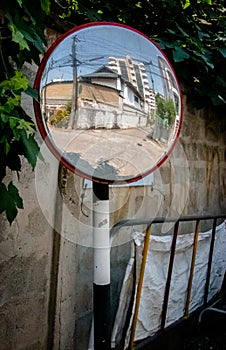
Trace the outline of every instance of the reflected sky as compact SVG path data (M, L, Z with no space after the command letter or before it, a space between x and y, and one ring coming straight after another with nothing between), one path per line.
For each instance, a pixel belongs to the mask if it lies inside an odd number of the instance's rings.
M128 55L135 61L144 63L150 87L152 87L152 81L154 81L155 92L163 93L161 74L158 64L158 56L165 58L160 51L152 42L142 35L122 27L100 25L81 29L64 39L54 50L47 63L42 82L42 86L54 80L73 80L73 59L72 55L73 39L75 42L75 60L77 64L77 73L79 77L93 72L104 65L108 66L108 61L109 57L123 58Z

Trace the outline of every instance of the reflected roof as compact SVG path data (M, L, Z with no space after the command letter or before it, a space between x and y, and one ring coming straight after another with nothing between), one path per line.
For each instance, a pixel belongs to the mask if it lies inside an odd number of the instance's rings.
M118 106L119 96L119 95L118 91L112 88L105 86L93 84L85 83L80 83L79 86L79 93L78 97L83 100L94 101L98 103L103 103Z

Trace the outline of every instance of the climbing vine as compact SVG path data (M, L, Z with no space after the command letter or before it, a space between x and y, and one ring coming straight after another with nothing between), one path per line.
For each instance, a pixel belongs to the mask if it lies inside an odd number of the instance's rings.
M93 0L68 0L55 2L55 8L65 5L61 9L63 18L77 24L92 21L114 21L124 23L137 29L154 39L164 51L173 65L180 82L184 85L185 91L192 103L197 107L221 107L225 108L226 100L226 71L225 67L226 57L226 8L224 0L157 0L159 1L147 0L140 1L134 0L128 0L121 2Z
M44 28L44 13L48 13L50 3L48 0L38 1L26 1L16 0L14 1L2 1L0 7L0 21L1 25L0 30L0 213L5 212L8 220L11 224L17 214L19 208L23 208L23 201L19 194L18 190L11 180L8 184L6 179L7 169L17 172L18 176L21 170L21 156L24 156L34 169L39 151L38 145L35 139L35 126L30 116L27 115L21 105L22 94L25 93L35 98L37 93L29 86L28 80L23 73L23 66L25 62L35 62L39 65L39 54L44 52L45 47Z

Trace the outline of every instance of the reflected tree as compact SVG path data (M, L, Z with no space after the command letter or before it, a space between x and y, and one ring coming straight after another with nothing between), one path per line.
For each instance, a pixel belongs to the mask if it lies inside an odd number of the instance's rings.
M171 127L174 123L176 115L176 108L173 100L171 99L165 99L159 94L157 94L156 97L156 105L157 107L156 112L157 116L161 118L166 123L166 118L168 122L167 123Z

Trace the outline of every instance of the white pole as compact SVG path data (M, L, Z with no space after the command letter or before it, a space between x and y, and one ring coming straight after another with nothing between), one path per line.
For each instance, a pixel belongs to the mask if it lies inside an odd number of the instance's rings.
M94 257L94 283L99 285L103 285L110 284L110 244L109 229L110 231L109 224L109 200L96 200L93 204L93 235Z
M93 292L94 326L94 350L111 350L111 319L110 296L110 230L109 217L110 219L109 210L109 186L107 185L93 182L93 236L94 258L94 275Z

